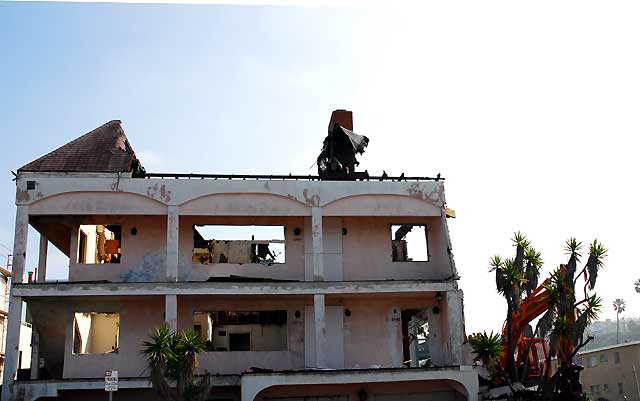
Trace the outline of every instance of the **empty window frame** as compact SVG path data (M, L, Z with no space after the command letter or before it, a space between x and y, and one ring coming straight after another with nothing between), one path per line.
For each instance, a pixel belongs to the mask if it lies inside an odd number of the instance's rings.
M242 311L195 312L193 318L193 326L195 330L199 330L200 336L206 342L207 351L282 351L287 350L287 310L272 310L270 311L258 311L254 312Z
M415 224L404 224L400 225L391 225L392 262L425 262L429 260L427 229L427 225Z
M122 230L120 225L114 224L110 225L80 225L78 240L78 263L85 264L120 263L121 257L121 246Z
M73 331L73 354L96 354L117 353L119 346L119 336L120 318L118 313L79 312L74 314Z
M192 260L194 264L232 263L239 264L256 263L266 265L285 263L285 226L255 226L219 225L193 225L193 249Z

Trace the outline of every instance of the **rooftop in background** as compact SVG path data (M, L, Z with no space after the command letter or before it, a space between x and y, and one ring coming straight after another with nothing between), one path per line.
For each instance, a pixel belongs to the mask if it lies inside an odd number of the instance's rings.
M577 354L582 355L613 349L620 348L629 346L640 345L640 341L631 341L633 342L629 342L612 345L593 349L582 351Z

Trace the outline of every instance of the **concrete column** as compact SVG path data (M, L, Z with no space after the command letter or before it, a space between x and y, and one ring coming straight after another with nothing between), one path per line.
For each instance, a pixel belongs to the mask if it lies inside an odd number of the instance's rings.
M3 400L11 400L11 385L13 382L18 368L19 348L19 342L22 314L22 298L11 296L9 304L9 308L7 320L7 328L4 370L3 376L2 397Z
M320 207L312 207L312 217L311 226L312 230L313 272L313 281L324 281L324 271L323 256L324 252L323 241L322 216L322 211Z
M44 235L40 235L39 259L38 266L38 274L35 281L44 283L46 279L47 262L48 248L48 239Z
M178 281L178 266L179 244L179 214L177 206L168 206L167 244L166 267L166 277L167 281Z
M461 290L446 291L446 312L449 348L450 352L448 364L453 365L459 365L463 363L462 345L465 340L463 308L463 294Z
M21 326L22 312L22 298L10 295L9 302L9 307L7 320L5 356L2 392L2 399L9 400L11 396L11 384L15 377L18 365L19 351L19 339ZM12 281L20 283L23 281L27 246L29 218L27 205L18 205L16 215L13 256L12 277ZM11 288L11 294L14 292Z
M325 296L322 294L314 294L314 320L315 334L314 332L315 340L315 353L316 367L321 368L326 368L327 366L326 358L327 352L326 326L325 305Z
M165 322L168 328L173 331L177 331L177 295L165 295Z
M34 326L32 326L31 352L31 380L38 380L39 368L39 336L38 332Z
M409 323L410 327L409 328L412 340L410 348L410 356L411 360L410 365L412 367L419 367L419 363L418 352L419 351L417 335L418 335L418 329L417 331L418 323L416 317L413 317Z
M17 206L14 241L12 272L12 281L15 283L19 283L23 282L25 267L27 245L29 220L28 211L28 206L24 205Z

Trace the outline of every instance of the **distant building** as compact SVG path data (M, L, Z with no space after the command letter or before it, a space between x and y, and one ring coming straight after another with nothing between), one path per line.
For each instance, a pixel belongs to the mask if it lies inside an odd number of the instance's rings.
M621 400L640 401L640 388L638 380L640 373L640 340L581 352L577 355L576 362L584 367L581 377L584 391L591 400L601 400L616 401Z

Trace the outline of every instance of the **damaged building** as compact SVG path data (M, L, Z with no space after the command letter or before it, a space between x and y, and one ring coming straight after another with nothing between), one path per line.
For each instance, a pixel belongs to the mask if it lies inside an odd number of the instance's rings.
M209 400L353 401L430 400L446 401L477 400L478 383L465 342L463 303L446 222L454 213L446 207L443 178L391 176L357 172L356 155L363 153L370 139L354 133L351 111L334 111L318 160L318 176L215 175L146 172L126 138L120 121L111 121L17 170L16 215L12 288L8 313L3 400L81 400L106 398L103 379L107 369L119 372L117 400L154 400L141 343L154 328L165 325L174 330L194 329L207 345L198 358L198 370L214 373ZM47 251L49 243L69 257L68 281L47 281ZM29 226L40 234L38 271L32 280L23 281ZM17 346L24 307L28 309L32 327L29 369L21 368Z

